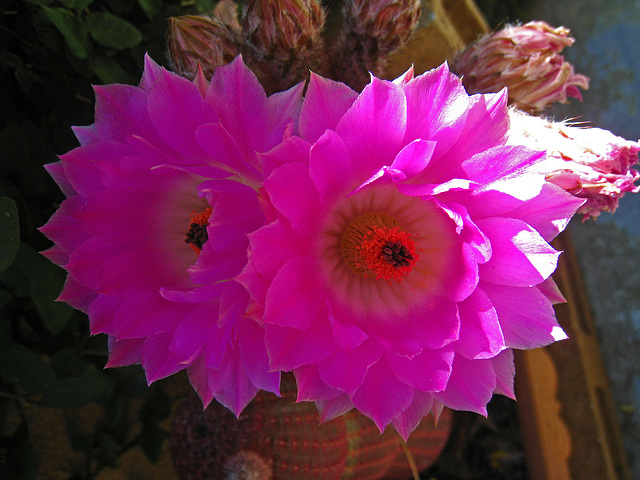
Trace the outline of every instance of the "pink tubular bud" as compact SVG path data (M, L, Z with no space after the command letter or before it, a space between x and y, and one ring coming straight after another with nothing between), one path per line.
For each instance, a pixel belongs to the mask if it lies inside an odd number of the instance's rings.
M590 217L596 218L602 211L613 213L617 208L619 199L627 192L637 193L640 187L634 183L640 176L639 172L631 167L638 163L638 154L640 150L640 143L626 140L600 128L588 128L573 126L563 122L552 122L539 117L528 115L511 108L510 113L511 124L508 143L528 146L535 149L547 151L547 157L536 165L536 169L544 172L548 181L557 185L577 197L588 199L576 212L584 215L583 221Z
M564 27L554 28L541 20L517 26L508 26L501 30L481 37L457 56L452 65L452 71L461 76L464 85L469 94L498 92L506 86L509 90L509 103L525 111L536 112L542 111L554 102L567 103L567 97L582 98L579 88L588 89L589 81L587 77L574 72L574 67L560 54L564 48L573 44L574 39L569 36L570 31Z

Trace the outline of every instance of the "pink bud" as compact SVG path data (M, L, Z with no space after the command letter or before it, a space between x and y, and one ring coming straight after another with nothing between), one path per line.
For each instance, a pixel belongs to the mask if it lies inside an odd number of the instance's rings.
M168 49L174 71L189 78L194 78L199 63L206 78L210 79L216 68L233 60L240 52L240 36L235 25L225 23L222 18L199 15L187 15L169 18L169 29L167 39Z
M334 77L360 91L370 80L370 72L379 75L387 62L389 55L405 44L417 27L421 13L421 2L417 0L346 0L342 7L343 23L337 38L333 44L331 57L333 62Z
M563 122L552 122L542 118L525 114L515 109L510 109L511 126L509 133L509 143L528 146L535 149L547 151L547 157L536 165L536 169L544 172L548 181L557 185L575 196L587 199L586 203L579 208L577 212L584 215L583 221L590 217L596 218L601 211L614 212L618 205L618 200L627 192L635 193L640 191L640 186L633 184L640 176L639 172L631 167L638 163L638 154L640 150L640 143L626 140L604 129L573 126Z
M295 84L308 78L310 70L321 72L327 63L324 48L324 41L322 34L325 23L326 13L319 0L247 0L244 5L241 21L245 44L242 50L244 59L258 77L267 92L272 93L289 88Z
M575 40L569 36L570 31L564 27L553 28L545 22L537 21L518 26L508 26L497 32L485 35L461 52L453 62L452 71L463 77L463 83L469 94L499 92L504 86L508 88L510 103L525 111L541 111L554 102L567 103L567 97L582 98L579 88L588 89L589 81L586 76L574 73L574 67L559 54L567 46L571 46Z

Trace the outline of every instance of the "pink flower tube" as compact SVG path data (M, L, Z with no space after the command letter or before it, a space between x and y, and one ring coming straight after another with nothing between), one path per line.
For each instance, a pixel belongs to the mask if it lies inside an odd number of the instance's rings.
M437 416L443 406L486 414L486 405L495 391L513 397L513 349L536 348L567 337L556 322L552 303L563 300L550 278L560 254L547 243L565 226L582 202L546 180L544 175L530 170L545 152L506 144L509 127L506 93L468 96L459 80L444 66L414 78L411 72L392 83L373 77L360 95L342 84L312 74L302 109L298 136L290 137L274 149L259 156L265 179L261 194L272 221L251 234L249 262L238 279L252 297L248 314L264 325L266 349L272 371L294 371L298 386L298 400L315 401L324 421L355 407L374 420L381 430L391 424L405 439L430 410Z
M280 373L269 370L262 326L243 316L249 298L242 286L232 279L246 266L247 234L265 224L255 189L262 180L255 151L267 151L295 131L300 108L302 85L267 98L256 78L239 59L216 70L209 86L201 72L192 82L163 69L147 58L140 86L114 85L95 87L96 101L95 124L74 129L81 145L46 167L68 197L41 231L56 244L44 254L69 272L60 299L89 314L91 332L109 334L110 355L107 367L141 363L149 383L185 369L205 406L214 398L238 414L260 389L278 392Z

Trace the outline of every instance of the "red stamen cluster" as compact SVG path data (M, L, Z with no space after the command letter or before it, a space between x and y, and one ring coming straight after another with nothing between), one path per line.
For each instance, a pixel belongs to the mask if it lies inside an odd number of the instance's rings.
M357 249L359 259L358 263L362 262L365 271L373 271L376 275L376 279L395 280L399 281L408 274L416 263L419 257L416 253L416 246L410 234L396 227L391 228L375 226L364 235L361 244Z
M211 206L198 213L192 212L190 216L190 224L186 234L185 243L189 244L196 254L200 254L204 244L208 239L208 235L206 227L209 225L209 217L212 211Z

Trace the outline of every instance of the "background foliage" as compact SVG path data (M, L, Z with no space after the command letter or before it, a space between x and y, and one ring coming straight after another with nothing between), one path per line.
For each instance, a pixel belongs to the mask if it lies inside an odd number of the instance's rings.
M36 228L44 224L64 198L42 166L56 161L56 156L77 147L70 125L87 125L93 122L93 96L91 85L107 83L138 83L145 51L161 64L166 64L164 41L168 17L213 8L212 0L200 0L187 3L176 0L25 0L0 2L0 207L0 477L25 480L36 478L42 460L34 448L28 420L35 410L45 408L71 410L96 401L106 412L90 433L78 434L70 443L86 455L85 466L71 478L92 479L106 466L115 465L122 453L139 444L150 459L155 459L167 435L159 426L159 421L168 416L170 404L161 384L148 389L141 368L103 370L107 357L106 336L90 337L86 316L63 303L54 301L63 286L66 273L37 253L51 245ZM138 410L142 428L133 434L126 413L131 402L143 403Z
M168 16L212 10L216 0L0 0L0 405L0 478L27 480L37 478L41 463L27 419L39 408L71 410L96 402L105 411L99 422L70 440L73 448L85 454L84 466L69 477L74 480L95 478L105 466L115 466L123 452L138 445L152 461L156 459L167 434L158 424L170 414L170 401L160 382L148 389L142 371L137 367L103 370L107 357L106 335L90 337L87 316L55 300L63 285L66 273L37 254L51 245L36 229L45 223L64 198L42 166L78 145L69 126L93 123L93 84L114 83L138 83L145 51L161 64L167 64L164 42ZM492 26L520 16L519 2L481 0ZM133 433L126 412L133 401L143 404L137 411L142 428Z

